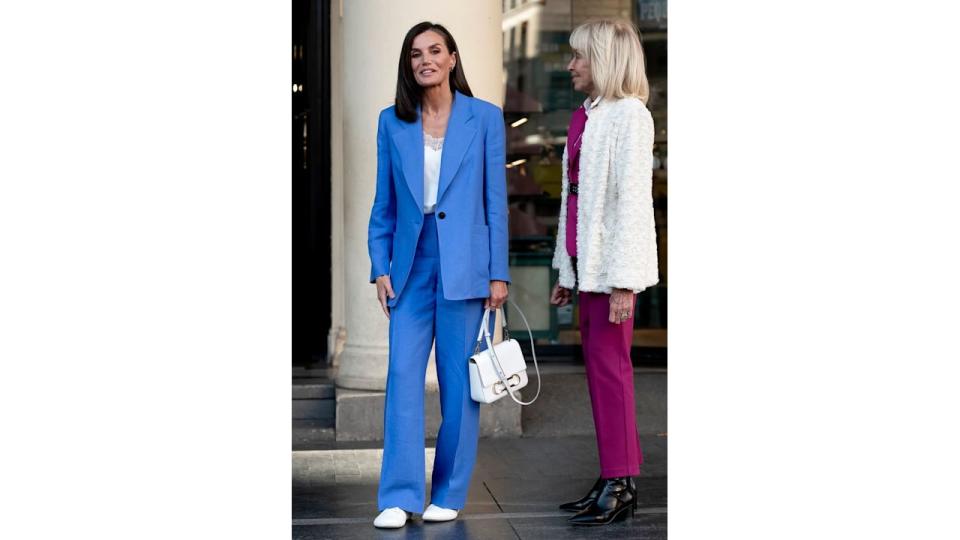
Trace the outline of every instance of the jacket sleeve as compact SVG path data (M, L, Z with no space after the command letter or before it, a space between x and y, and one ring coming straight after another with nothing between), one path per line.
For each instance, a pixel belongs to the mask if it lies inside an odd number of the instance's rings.
M493 106L488 113L485 139L484 190L486 217L490 235L489 242L490 249L489 274L491 280L510 282L509 267L509 240L505 158L505 127L501 109Z
M388 114L393 114L392 109L387 109L381 112L378 123L377 142L377 163L376 192L368 227L368 250L372 267L369 281L373 284L378 276L389 274L392 257L393 240L396 227L396 197L392 175L392 167L390 159L390 144L386 127L386 119Z
M567 252L566 245L566 237L570 232L566 230L566 225L569 200L568 150L565 144L561 161L561 201L556 240L552 264L552 268L559 270L558 280L559 286L572 289L576 286L576 280L571 258Z
M638 101L627 108L618 131L613 157L610 162L614 164L612 177L617 196L615 225L612 230L608 247L605 251L603 265L606 271L606 284L613 288L627 289L639 292L658 282L656 235L652 196L652 150L654 139L654 128L651 113Z

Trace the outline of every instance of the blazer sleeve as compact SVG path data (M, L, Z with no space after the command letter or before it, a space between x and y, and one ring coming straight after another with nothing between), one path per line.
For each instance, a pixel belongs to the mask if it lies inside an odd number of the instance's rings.
M509 267L509 241L505 162L505 127L501 109L492 106L487 115L487 125L485 131L484 193L486 217L490 235L489 242L490 249L489 270L490 280L510 282Z
M389 274L392 257L393 241L396 228L396 196L392 174L389 141L386 125L387 114L393 114L392 109L386 109L380 113L377 136L377 163L376 192L368 227L368 250L372 267L369 281L373 284L378 276Z
M627 107L619 129L613 156L611 160L617 198L616 218L608 247L605 251L603 265L606 270L607 284L611 287L631 290L639 292L658 282L656 235L652 196L652 150L654 139L654 128L651 114L640 101Z

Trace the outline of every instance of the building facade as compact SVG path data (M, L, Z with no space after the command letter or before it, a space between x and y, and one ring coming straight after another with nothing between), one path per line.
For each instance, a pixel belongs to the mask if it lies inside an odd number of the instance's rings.
M507 170L510 217L511 298L523 307L538 342L538 357L576 359L579 355L576 306L556 309L547 300L557 273L550 268L558 219L562 154L570 115L585 97L573 91L566 68L571 53L567 39L573 27L593 17L614 16L633 20L641 30L651 88L650 108L656 125L654 196L660 258L660 284L640 294L634 334L635 355L639 362L665 364L666 342L667 30L666 0L515 0L435 3L418 0L312 0L304 10L311 26L300 36L294 31L294 93L301 93L294 103L294 205L305 209L293 226L311 230L295 239L294 292L295 299L294 365L322 361L338 368L337 385L343 388L382 391L386 375L388 322L380 309L368 279L367 224L375 187L377 114L393 102L399 47L408 28L425 19L442 23L456 36L466 74L475 95L503 107L507 134ZM316 53L312 59L305 58L298 44ZM432 366L427 385L436 385ZM307 250L326 255L306 257ZM523 326L517 317L510 327ZM325 283L311 283L314 276Z

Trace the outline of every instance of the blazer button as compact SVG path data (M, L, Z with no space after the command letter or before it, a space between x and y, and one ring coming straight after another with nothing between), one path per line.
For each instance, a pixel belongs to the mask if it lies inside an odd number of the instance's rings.
M446 215L445 213L441 211L441 212L438 213L438 218L441 219L445 219Z

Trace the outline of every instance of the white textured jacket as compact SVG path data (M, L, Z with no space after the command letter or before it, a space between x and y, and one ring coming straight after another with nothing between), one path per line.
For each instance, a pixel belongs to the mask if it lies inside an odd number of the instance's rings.
M566 232L568 189L568 157L566 147L563 154L561 208L553 267L559 270L559 285L566 288L574 288L575 282L579 291L611 293L612 288L628 289L639 292L658 282L657 246L652 196L652 148L654 140L654 128L651 114L639 98L602 99L591 109L582 138L580 155L577 233L577 275L573 272L572 261L566 250Z

